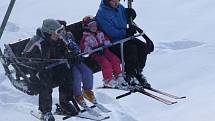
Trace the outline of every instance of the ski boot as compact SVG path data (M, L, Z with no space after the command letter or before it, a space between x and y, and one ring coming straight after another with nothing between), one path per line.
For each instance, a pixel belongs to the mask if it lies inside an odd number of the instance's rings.
M96 103L96 99L94 94L93 91L89 90L83 90L83 94L84 98L85 98L92 103Z
M74 106L74 104L73 106L70 102L64 103L66 102L60 102L60 106L64 115L68 115L73 116L78 115L78 111L77 110Z
M55 121L55 119L51 112L45 112L47 113L42 113L41 118L42 121Z
M130 86L135 86L139 84L139 82L135 77L131 76L129 76L127 75L125 79L125 80L128 84Z
M85 101L83 96L81 95L77 96L75 96L75 98L76 102L90 114L97 117L101 116L101 114L100 114L89 107ZM91 99L88 100L94 101L92 97Z
M110 80L103 80L103 85L104 87L117 88L118 84L118 82L116 80L112 79Z
M119 74L117 78L116 79L116 80L118 83L117 87L120 89L124 89L124 90L128 89L128 84L125 80L122 74Z
M147 82L146 78L141 72L137 72L137 74L135 76L138 81L139 81L139 86L140 84L143 88L150 89L151 87L151 85Z

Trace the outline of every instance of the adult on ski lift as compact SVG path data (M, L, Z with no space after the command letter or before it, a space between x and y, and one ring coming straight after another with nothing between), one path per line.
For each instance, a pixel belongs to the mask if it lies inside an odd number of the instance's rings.
M104 48L104 50L101 50L90 54L90 57L94 60L98 62L101 67L102 72L103 76L103 85L107 87L119 88L123 88L127 86L127 84L124 79L122 75L122 73L120 65L120 59L107 48ZM94 49L103 46L108 46L110 43L110 41L104 33L98 30L95 18L92 16L87 16L83 18L82 22L84 30L83 35L83 36L80 42L81 43L80 45L82 52L90 52Z
M101 0L101 3L96 15L96 20L100 29L104 32L111 38L111 42L115 42L127 37L134 35L136 32L136 28L134 25L130 25L128 29L126 24L129 24L129 18L130 18L134 19L136 16L136 12L131 8L125 8L121 3L120 5L119 0ZM133 83L135 78L140 82L146 87L151 87L151 85L147 82L146 78L142 75L142 71L145 66L147 56L152 50L148 44L138 39L132 39L125 43L124 44L124 55L125 63L126 81L130 83L130 84ZM119 58L121 54L120 51L120 45L117 45L110 48L112 52L114 52Z
M44 87L39 93L39 109L42 113L42 115L41 119L45 121L55 121L55 120L51 112L52 108L52 88L55 86L59 86L59 99L60 105L64 113L70 115L76 115L77 111L75 107L69 102L72 98L72 91L71 89L73 81L72 74L70 67L66 61L65 63L65 60L52 61L49 59L57 59L72 58L68 60L70 65L78 61L74 58L72 53L69 53L67 48L65 44L60 37L60 34L64 27L64 26L60 24L57 20L51 19L45 19L43 22L42 28L38 28L37 31L36 35L32 38L26 46L22 54L29 58L40 58L42 63L36 63L33 65L39 69L38 77L41 81L41 82Z

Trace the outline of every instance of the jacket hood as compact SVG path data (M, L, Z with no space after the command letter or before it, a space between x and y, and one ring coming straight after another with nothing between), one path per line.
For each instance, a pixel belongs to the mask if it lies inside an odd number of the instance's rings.
M101 8L110 9L114 10L114 8L113 8L109 5L108 4L106 1L107 0L101 0L100 6ZM118 6L119 8L119 5Z

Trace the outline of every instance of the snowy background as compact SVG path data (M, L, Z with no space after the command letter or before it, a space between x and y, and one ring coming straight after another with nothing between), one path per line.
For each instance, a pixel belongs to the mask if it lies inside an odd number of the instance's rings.
M153 41L156 47L154 52L148 56L148 58L144 73L150 83L156 88L182 96L187 96L186 100L180 100L178 104L170 106L165 105L143 95L139 94L135 94L126 97L120 100L114 100L115 96L123 93L123 91L111 90L95 90L98 101L102 103L113 111L109 114L111 117L108 121L214 121L215 117L215 95L215 80L215 42L214 35L215 19L214 15L215 11L215 0L134 0L134 7L138 15L135 21L147 34ZM41 26L43 18L65 19L69 24L80 20L86 15L95 15L101 0L17 0L0 43L1 48L3 49L3 44L17 41L34 35L36 28ZM3 68L0 66L0 121L38 121L29 114L29 110L37 108L37 102L38 98L26 95L14 88L4 74ZM0 0L0 23L1 23L10 0ZM101 85L102 76L101 73L94 74L95 79L95 83L94 87ZM54 103L58 102L57 89L55 89L53 96ZM68 121L81 121L84 119L72 118ZM126 4L123 0L120 3Z

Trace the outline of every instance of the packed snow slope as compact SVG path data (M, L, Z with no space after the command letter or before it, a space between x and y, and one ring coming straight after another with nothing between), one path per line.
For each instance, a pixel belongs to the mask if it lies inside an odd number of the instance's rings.
M177 104L170 106L165 105L143 95L139 94L133 94L124 98L119 100L115 100L115 96L123 93L123 91L111 90L95 90L98 101L113 111L109 114L111 118L106 121L214 121L215 107L215 87L214 89L215 81L215 41L214 37L215 33L214 29L215 25L214 8L215 4L215 0L134 0L133 6L137 13L136 23L140 26L153 41L156 47L154 52L148 56L147 64L144 70L145 75L153 87L182 96L187 96L187 99L182 100ZM0 45L3 50L3 44L14 42L34 35L36 28L41 26L43 18L65 19L69 24L80 20L86 15L95 15L101 0L17 0L1 40ZM29 110L37 108L38 98L26 95L14 88L4 74L4 70L0 66L0 121L38 121L29 114ZM3 18L10 0L0 0L0 23ZM101 72L94 74L95 82L93 87L97 87L102 84L102 77ZM58 94L56 88L53 95L53 104L58 102ZM72 118L68 121L82 121L84 119ZM125 4L123 0L120 2Z

